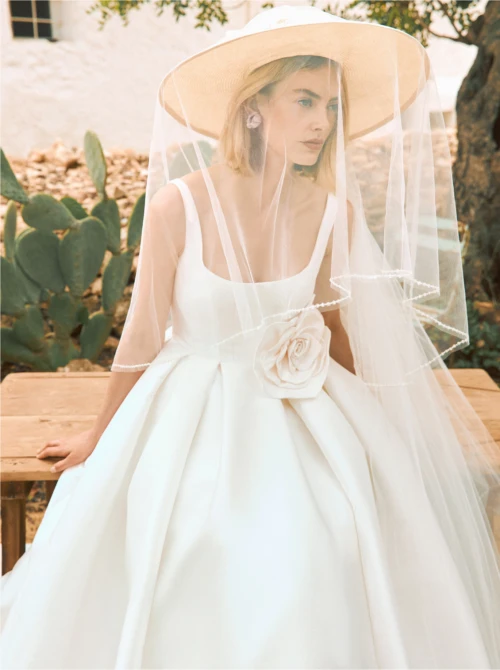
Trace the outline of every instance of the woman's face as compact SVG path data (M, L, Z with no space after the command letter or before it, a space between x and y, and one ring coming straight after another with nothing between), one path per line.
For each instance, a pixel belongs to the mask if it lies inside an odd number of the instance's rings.
M262 133L267 145L266 152L271 151L285 158L287 162L307 166L314 165L318 159L322 146L337 122L338 92L336 69L325 66L314 70L300 70L277 84L269 98L262 95L257 96L258 107L263 119Z

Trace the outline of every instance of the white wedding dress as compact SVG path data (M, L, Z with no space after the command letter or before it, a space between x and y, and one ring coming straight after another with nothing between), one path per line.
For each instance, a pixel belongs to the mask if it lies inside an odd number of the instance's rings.
M277 398L266 396L252 367L254 342L228 342L227 355L214 356L197 344L203 336L204 296L200 286L223 304L231 282L210 272L201 261L201 233L189 190L180 187L188 213L186 246L177 270L173 307L174 333L122 403L87 461L62 473L32 546L2 580L2 665L3 669L229 668L490 668L487 645L450 550L444 541L424 491L406 461L396 432L389 432L380 406L363 381L329 358L327 379L315 398ZM303 271L287 279L256 285L271 311L282 303L300 306L309 302L329 233L325 215L311 261ZM386 481L384 498L375 496L367 456L368 451ZM396 548L377 520L381 509L397 530L397 564L392 562ZM184 318L175 320L179 305Z

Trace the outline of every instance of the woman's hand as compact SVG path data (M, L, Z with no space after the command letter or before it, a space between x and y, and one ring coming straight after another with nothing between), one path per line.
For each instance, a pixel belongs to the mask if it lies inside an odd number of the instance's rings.
M83 462L90 456L109 423L125 398L144 372L144 370L130 372L111 372L104 402L100 413L97 418L93 427L76 435L58 440L48 441L36 454L37 458L58 457L64 457L52 466L51 472L58 472Z
M37 458L43 459L49 457L64 457L55 464L50 468L51 472L59 472L65 469L76 465L86 460L93 451L97 443L95 436L94 429L89 429L71 437L49 441L36 453Z

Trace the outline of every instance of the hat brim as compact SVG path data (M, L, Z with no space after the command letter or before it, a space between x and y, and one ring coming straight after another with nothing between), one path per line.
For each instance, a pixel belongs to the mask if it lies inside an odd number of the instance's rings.
M272 60L294 55L313 55L326 57L341 63L344 69L349 107L348 136L351 140L379 128L392 119L395 113L395 90L397 85L399 96L399 108L402 112L410 105L424 87L430 72L429 57L420 42L403 31L373 23L344 20L282 27L241 36L212 46L183 61L170 71L161 82L158 93L160 103L173 118L186 125L186 117L193 131L218 139L224 123L227 106L235 90L252 70Z

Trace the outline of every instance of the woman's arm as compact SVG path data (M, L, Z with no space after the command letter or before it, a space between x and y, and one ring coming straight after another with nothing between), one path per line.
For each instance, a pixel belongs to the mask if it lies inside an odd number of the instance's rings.
M179 190L175 184L167 184L159 189L148 204L141 239L141 245L131 301L121 336L111 367L111 371L127 374L144 368L155 359L164 344L166 327L172 302L177 265L183 250L185 239L185 215L182 197Z
M330 356L349 371L355 374L354 361L350 345L348 336L342 324L340 317L340 310L337 308L330 310L326 309L322 311L325 323L331 332L330 349ZM327 246L317 279L315 288L316 298L317 302L326 302L331 299L330 278L331 271L332 237L330 237ZM348 224L348 241L349 251L351 250L352 234L354 215L353 205L347 200Z
M131 305L132 311L126 322L113 362L103 405L92 427L74 436L49 441L37 453L38 458L65 457L54 465L52 471L60 471L84 461L92 452L116 412L126 397L163 346L165 330L172 300L177 264L184 247L185 235L185 215L182 197L175 184L168 184L156 193L149 204L141 244L138 271L135 279ZM128 368L135 365L137 369Z
M341 322L339 309L323 312L324 322L331 331L330 350L330 356L341 365L352 373L356 374L354 365L354 361L347 334Z
M103 433L114 415L125 398L141 376L145 370L137 370L139 371L121 372L111 371L102 408L96 419L94 424L90 431L90 437L97 443Z

